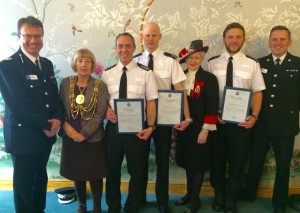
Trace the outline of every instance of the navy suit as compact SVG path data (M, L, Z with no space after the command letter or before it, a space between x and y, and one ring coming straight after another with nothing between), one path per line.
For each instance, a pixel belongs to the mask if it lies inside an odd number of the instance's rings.
M51 125L47 119L54 119L63 120L63 114L62 106L59 100L58 93L58 89L52 62L45 58L40 57L41 71L20 49L10 57L0 62L0 91L5 103L4 130L5 151L11 153L14 167L14 174L13 179L14 183L14 193L16 212L43 212L45 207L46 191L48 178L46 168L52 146L56 140L56 136L48 138L42 130L51 130Z
M293 152L295 136L299 131L300 88L300 58L288 53L279 67L275 66L273 58L271 54L259 59L266 86L266 90L263 91L263 99L262 106L259 118L253 129L249 170L246 182L246 187L244 193L248 195L248 199L254 200L256 195L262 173L266 155L271 142L274 153L276 164L276 173L272 200L274 208L285 208L287 204L289 182L290 164Z

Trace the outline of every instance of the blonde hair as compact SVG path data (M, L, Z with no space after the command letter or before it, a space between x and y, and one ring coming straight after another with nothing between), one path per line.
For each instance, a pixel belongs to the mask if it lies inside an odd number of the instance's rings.
M77 71L76 63L78 58L87 58L91 59L92 63L92 68L91 72L93 72L96 68L96 59L94 55L89 49L83 48L82 49L78 49L75 53L73 57L71 62L71 66L74 72L78 72Z

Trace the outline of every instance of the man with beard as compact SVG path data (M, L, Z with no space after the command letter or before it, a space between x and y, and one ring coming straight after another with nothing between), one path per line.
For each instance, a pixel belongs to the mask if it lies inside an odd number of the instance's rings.
M216 139L213 143L212 154L211 182L214 189L215 195L212 207L214 211L222 211L236 213L237 211L236 203L242 179L244 164L250 141L250 131L257 119L260 111L262 99L262 94L261 90L265 90L265 86L259 63L250 57L244 54L240 51L245 40L245 31L242 25L234 22L226 26L223 35L223 41L227 51L221 55L210 58L208 65L208 71L214 74L218 78L219 88L220 105L221 107L224 88L224 86L247 89L252 89L253 93L251 103L251 114L247 116L245 121L238 123L227 123L220 118L217 127ZM226 179L226 166L228 163L228 175Z

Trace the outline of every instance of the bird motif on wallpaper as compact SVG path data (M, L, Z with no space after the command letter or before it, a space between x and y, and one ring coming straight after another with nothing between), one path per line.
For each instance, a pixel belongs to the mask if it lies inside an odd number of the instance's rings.
M108 37L109 37L113 36L116 37L115 33L113 32L115 31L109 31L108 33Z
M75 35L75 33L78 32L84 32L81 30L76 28L75 25L72 25L72 30L74 37Z
M68 3L69 6L71 11L74 11L75 7L72 3Z
M129 20L124 24L124 32L126 32L127 27L130 25L131 21L131 19L127 19Z

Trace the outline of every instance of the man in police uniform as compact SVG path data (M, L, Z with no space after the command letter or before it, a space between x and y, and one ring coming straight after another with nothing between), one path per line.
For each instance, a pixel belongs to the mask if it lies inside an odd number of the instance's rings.
M143 27L142 38L144 42L145 48L144 52L136 56L135 60L138 62L147 66L153 71L155 78L157 89L162 90L170 90L174 86L175 90L184 90L182 83L186 78L184 73L175 56L159 49L159 42L162 36L158 23L150 22ZM169 196L168 198L169 175L169 158L171 147L172 131L172 127L167 127L157 127L153 134L153 138L155 146L155 152L157 168L156 181L156 185L155 189L159 212L165 213L172 212L168 206ZM192 122L192 118L190 116L186 95L184 95L184 112L185 120L174 126L175 129L182 131ZM144 195L146 192L148 177L145 181ZM150 59L152 65L149 66Z
M251 146L251 154L250 165L246 182L246 186L241 194L243 199L250 201L254 201L264 166L265 158L271 142L274 153L276 165L276 173L272 200L274 212L279 213L285 212L287 204L289 184L290 164L293 152L295 137L299 132L299 118L300 96L300 58L292 55L287 51L292 42L290 30L284 26L276 26L271 29L269 40L269 47L272 53L259 59L266 87L263 93L263 97L262 107L259 118L254 128Z
M133 54L136 48L134 39L130 33L122 33L116 37L115 47L120 59L118 63L105 71L102 78L107 85L110 96L109 103L110 106L107 111L108 122L106 128L107 168L108 172L106 180L106 201L109 208L108 213L119 213L121 208L121 197L120 188L121 168L122 162L125 154L127 162L127 166L130 177L128 192L128 196L125 205L124 212L137 213L139 208L142 204L142 199L144 184L144 179L148 176L146 171L148 159L148 146L147 141L154 129L154 124L156 116L156 105L155 101L158 97L157 91L153 74L147 67L136 63L133 59ZM146 115L147 121L146 128L135 134L117 134L116 123L117 117L114 111L114 100L119 98L142 98L145 102ZM127 88L121 88L123 72L127 79Z
M0 90L5 103L4 130L5 151L12 154L11 155L14 168L13 179L14 199L16 212L25 213L43 213L46 205L46 193L48 180L46 167L52 147L56 140L56 135L63 117L63 112L58 95L58 89L52 62L45 58L38 55L43 45L43 38L44 32L42 22L30 15L26 18L21 18L18 22L18 37L21 43L21 48L14 54L0 63Z
M250 130L255 123L260 111L262 96L261 90L265 90L265 85L263 79L259 63L250 57L245 55L240 51L245 40L245 31L242 25L234 22L226 26L223 35L223 41L227 51L220 56L216 56L210 59L208 65L208 70L214 74L218 78L219 88L220 106L221 106L224 89L224 86L252 89L253 93L251 104L251 115L247 116L245 121L238 124L226 123L220 118L217 128L216 140L213 143L213 155L211 173L211 181L214 188L215 198L212 207L215 211L223 211L233 213L237 212L236 202L241 184L242 174L243 174L244 164L250 141ZM228 163L228 176L226 182L226 163ZM230 69L227 68L230 64L232 65Z

